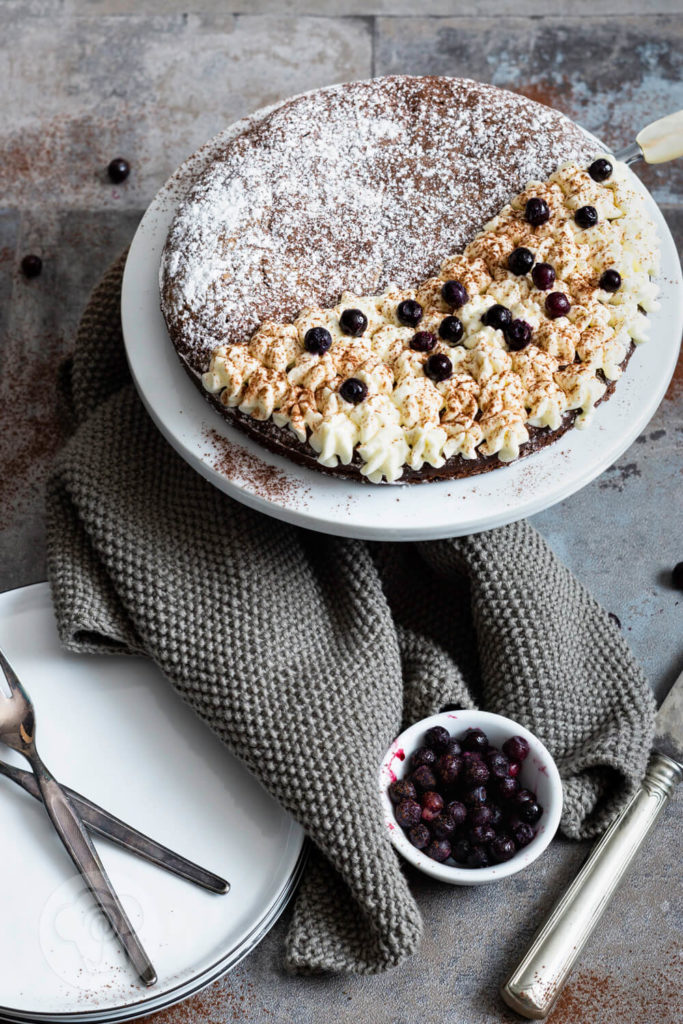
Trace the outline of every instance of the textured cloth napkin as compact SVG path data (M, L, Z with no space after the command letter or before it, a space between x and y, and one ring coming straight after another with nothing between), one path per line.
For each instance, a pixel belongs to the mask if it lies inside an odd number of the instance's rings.
M286 961L292 970L377 972L396 965L419 946L420 914L382 824L375 782L382 755L400 728L449 704L497 711L522 722L544 741L557 761L565 788L564 833L575 838L600 833L642 776L653 734L653 701L648 685L614 623L525 521L475 536L418 544L370 544L303 531L252 511L213 488L172 450L147 416L129 377L119 323L122 258L113 266L92 295L78 331L74 356L60 378L71 421L71 436L58 458L48 486L49 572L61 641L71 651L145 654L155 661L181 695L303 826L315 845L296 902L287 942Z

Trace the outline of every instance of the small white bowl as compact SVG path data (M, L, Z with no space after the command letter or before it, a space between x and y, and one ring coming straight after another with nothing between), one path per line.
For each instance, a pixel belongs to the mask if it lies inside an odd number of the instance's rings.
M409 862L425 873L439 880L458 885L476 885L496 881L518 872L535 860L548 846L559 825L563 801L561 780L556 766L546 747L527 729L510 719L493 713L476 710L457 710L437 714L417 722L398 736L385 755L379 772L379 786L385 825L394 846ZM412 845L395 818L394 807L388 795L388 786L395 780L408 775L411 754L423 744L426 731L436 725L446 728L452 737L459 738L470 728L482 728L493 746L500 748L505 741L515 735L524 737L531 748L518 777L521 786L535 792L544 812L536 826L536 835L529 845L516 853L509 861L487 867L474 869L456 866L451 860L440 864Z

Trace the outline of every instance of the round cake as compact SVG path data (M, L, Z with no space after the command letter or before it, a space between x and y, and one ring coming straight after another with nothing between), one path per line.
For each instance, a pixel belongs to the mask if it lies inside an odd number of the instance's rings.
M188 373L219 412L271 450L319 470L375 483L410 483L468 475L499 467L559 438L570 426L586 424L596 403L607 397L644 330L643 310L653 308L657 250L655 234L622 167L597 153L588 135L561 114L518 95L464 79L394 76L327 88L292 99L252 122L223 148L180 203L169 232L160 269L161 304L171 339Z

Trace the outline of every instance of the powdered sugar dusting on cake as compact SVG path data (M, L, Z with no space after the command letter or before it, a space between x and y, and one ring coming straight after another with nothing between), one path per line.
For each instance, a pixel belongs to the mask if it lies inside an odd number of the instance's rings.
M396 77L343 85L308 94L283 105L228 144L223 154L197 181L179 208L170 231L161 267L162 307L178 351L196 375L207 369L211 351L219 344L245 342L264 319L292 320L304 306L334 304L344 289L361 294L379 291L391 283L406 288L433 274L445 255L461 249L493 214L532 179L546 178L564 159L588 157L595 147L573 123L559 113L514 94L464 79Z

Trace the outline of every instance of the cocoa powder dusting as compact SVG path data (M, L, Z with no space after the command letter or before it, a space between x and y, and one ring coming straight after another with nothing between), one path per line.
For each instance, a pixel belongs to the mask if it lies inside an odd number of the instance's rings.
M230 480L245 482L252 493L276 504L296 505L300 507L310 493L310 489L299 480L289 476L283 471L250 454L246 449L222 436L212 428L207 428L204 433L212 448L212 467Z
M55 384L58 366L62 358L61 343L46 338L30 356L30 375L27 379L27 366L24 360L6 359L3 365L0 392L0 507L0 528L5 529L36 506L36 497L40 496L53 458L60 444L60 431ZM16 350L11 338L5 338L5 346L9 354Z
M548 1019L549 1024L679 1024L683 1018L683 963L677 954L672 953L666 966L657 971L633 975L620 975L616 963L614 973L608 976L585 968L571 977Z
M264 1016L270 1016L270 1011L266 1009L256 995L253 984L237 976L234 971L228 978L219 981L186 1001L168 1009L141 1019L141 1024L232 1024L232 1022L247 1022L251 1020L262 1020Z

